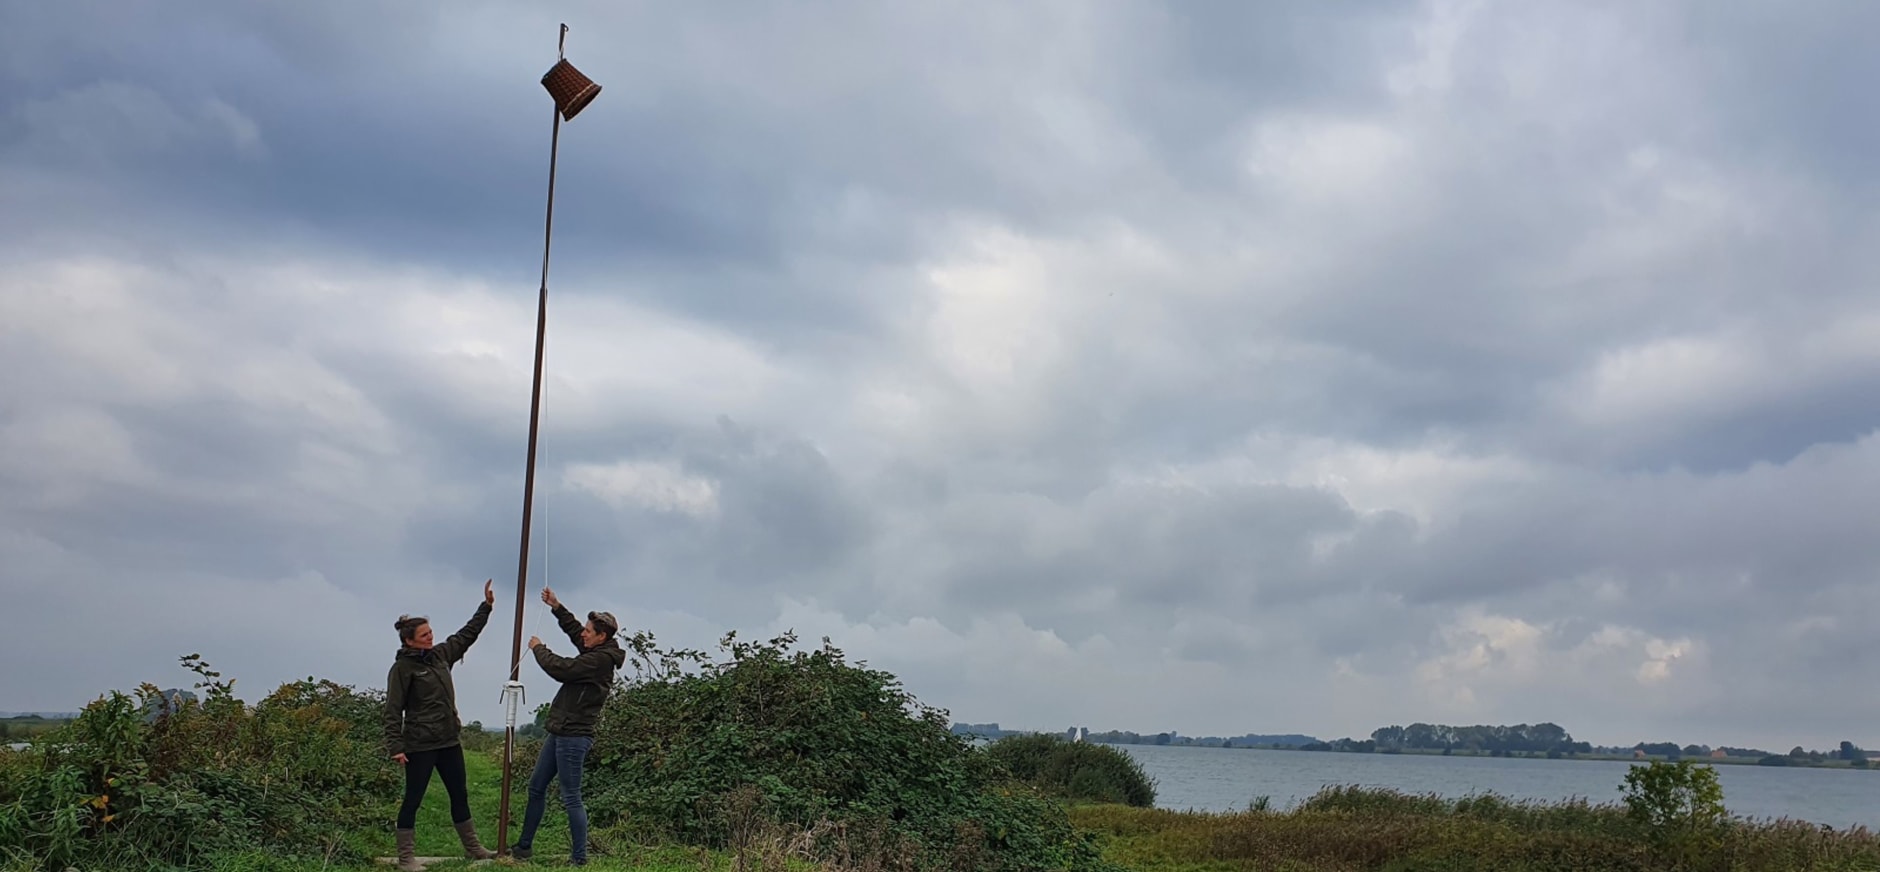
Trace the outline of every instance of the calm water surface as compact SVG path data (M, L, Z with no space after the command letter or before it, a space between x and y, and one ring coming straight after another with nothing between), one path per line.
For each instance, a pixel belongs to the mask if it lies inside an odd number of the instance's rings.
M1164 808L1218 811L1243 810L1255 796L1268 795L1275 809L1289 808L1326 786L1352 784L1455 797L1492 792L1511 798L1553 801L1582 796L1594 802L1616 802L1629 763L1623 761L1466 757L1251 750L1118 744L1157 781L1157 805ZM1733 814L1757 818L1794 818L1841 828L1862 825L1880 830L1880 771L1716 765L1726 805Z

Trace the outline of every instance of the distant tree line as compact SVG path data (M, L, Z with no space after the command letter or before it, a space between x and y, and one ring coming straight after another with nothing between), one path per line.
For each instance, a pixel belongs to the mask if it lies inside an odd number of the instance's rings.
M1737 758L1772 766L1836 765L1841 761L1854 768L1866 769L1872 765L1865 750L1845 740L1836 751L1809 751L1798 746L1783 756L1758 749L1663 742L1641 742L1629 747L1597 746L1573 740L1569 733L1554 723L1459 727L1418 723L1406 727L1393 725L1375 730L1367 740L1349 738L1304 744L1300 750L1357 753L1400 753L1407 752L1501 756L1545 756L1553 758L1587 755L1622 756L1642 756L1677 760L1685 758Z
M1672 742L1663 742L1653 743L1641 742L1629 747L1607 749L1601 748L1602 752L1619 754L1638 751L1650 756L1662 757L1672 760L1688 757L1714 757L1720 755L1724 757L1757 759L1772 755L1768 751L1752 748L1742 748L1723 746L1714 749L1710 746L1701 744L1689 744L1680 746Z
M1575 739L1561 726L1545 721L1537 724L1456 726L1424 723L1383 727L1373 731L1368 739L1339 738L1328 742L1303 734L1247 734L1230 737L1188 737L1172 731L1147 734L1130 731L1089 731L1085 740L1095 743L1197 747L1274 748L1355 753L1425 753L1562 758L1589 755L1620 757L1643 756L1673 760L1688 758L1731 758L1771 766L1846 765L1862 769L1871 767L1867 751L1845 740L1834 751L1809 751L1798 746L1783 756L1759 749L1666 742L1641 742L1631 746L1596 746ZM977 724L955 722L951 727L952 733L993 739L1035 734L1041 731L1002 729L997 722Z
M1011 730L1002 729L997 722L978 724L954 722L949 730L956 735L973 736L991 739L998 739L1006 736L1029 735L1037 731Z
M1300 734L1246 734L1229 737L1212 736L1200 737L1183 736L1173 731L1148 734L1122 730L1099 731L1091 730L1083 737L1085 741L1106 744L1150 745L1196 747L1263 748L1294 748L1320 741L1314 737ZM996 722L979 724L954 722L950 729L954 734L996 739L1005 737L1036 734L1041 731L1004 729ZM1078 728L1073 728L1065 733L1076 733Z
M1335 742L1307 745L1304 749L1372 753L1429 752L1483 754L1494 756L1519 755L1563 756L1592 753L1590 743L1575 741L1566 730L1553 723L1506 725L1455 726L1438 724L1416 723L1408 726L1393 725L1375 730L1367 740L1340 739Z
M1800 746L1796 746L1785 755L1767 754L1758 759L1758 764L1768 766L1792 766L1827 765L1834 761L1846 762L1851 768L1862 769L1870 768L1872 764L1867 751L1844 739L1837 750L1827 752L1806 750Z
M1088 741L1112 744L1133 744L1196 747L1254 748L1293 748L1300 747L1319 741L1314 737L1298 734L1246 734L1229 737L1212 736L1198 737L1184 736L1174 732L1142 734L1131 731L1093 732L1087 736Z
M0 741L9 742L30 739L51 731L68 722L71 718L61 717L48 717L35 714L21 714L0 719Z

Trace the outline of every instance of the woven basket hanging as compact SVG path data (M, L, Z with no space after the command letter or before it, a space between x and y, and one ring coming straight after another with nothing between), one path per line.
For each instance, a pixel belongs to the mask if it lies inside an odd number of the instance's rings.
M591 102L601 90L600 86L578 70L564 58L558 61L542 78L542 84L552 97L563 119L569 121Z

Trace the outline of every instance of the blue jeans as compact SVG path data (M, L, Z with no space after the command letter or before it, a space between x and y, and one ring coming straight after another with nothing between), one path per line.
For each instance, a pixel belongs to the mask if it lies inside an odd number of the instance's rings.
M526 850L532 848L533 839L543 817L549 781L559 781L560 794L568 819L572 846L571 860L579 864L586 861L588 822L581 794L581 785L584 761L593 744L593 738L550 735L545 738L530 782L522 832L516 846Z

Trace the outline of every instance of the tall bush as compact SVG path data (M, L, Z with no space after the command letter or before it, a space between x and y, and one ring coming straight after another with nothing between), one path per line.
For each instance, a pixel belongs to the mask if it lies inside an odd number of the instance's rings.
M1139 807L1153 807L1156 793L1155 784L1136 760L1123 751L1107 745L1069 741L1052 734L1004 736L987 747L987 754L1015 777L1053 795L1079 801L1115 803Z
M821 829L872 843L878 856L903 855L924 867L953 869L1081 869L1099 866L1095 847L1072 829L1061 807L1034 792L1002 786L999 771L988 756L949 731L947 713L915 701L892 674L850 662L826 638L817 650L793 650L793 633L760 643L740 641L731 633L721 641L722 660L698 651L659 649L649 635L628 641L638 674L610 696L598 725L595 749L589 763L590 813L606 818L622 817L686 842L721 845L731 840L739 809L757 808L773 824ZM825 838L821 850L837 849Z
M1646 765L1635 765L1629 768L1620 789L1630 818L1645 832L1660 860L1668 866L1681 868L1687 866L1693 857L1715 854L1724 842L1730 820L1723 801L1723 792L1714 768L1679 759L1675 762L1653 761Z
M0 765L0 843L12 852L11 861L57 868L202 866L218 855L262 849L278 854L334 860L358 859L349 838L385 812L386 799L394 795L395 775L376 748L377 697L313 678L286 684L252 707L233 697L232 685L194 654L182 662L201 677L202 700L175 701L147 683L133 696L114 691L94 701L71 723L37 740L29 750L8 754Z

